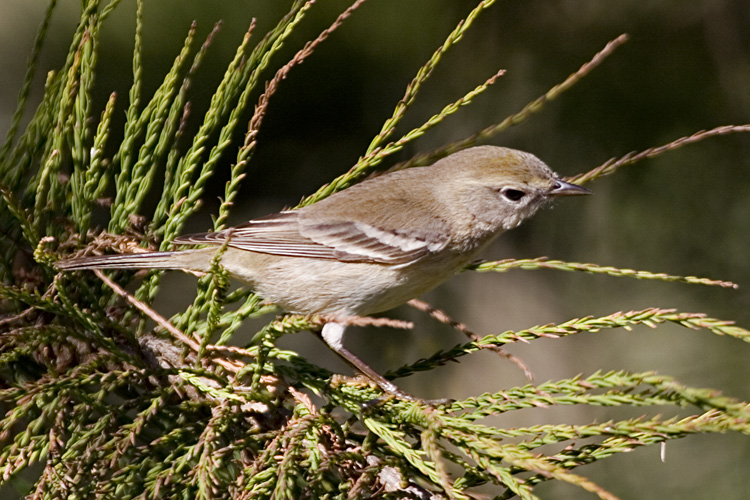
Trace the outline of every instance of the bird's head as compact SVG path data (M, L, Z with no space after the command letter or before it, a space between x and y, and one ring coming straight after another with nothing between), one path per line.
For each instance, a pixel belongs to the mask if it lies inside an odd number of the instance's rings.
M540 208L555 198L564 196L590 194L590 191L580 186L564 181L543 162L532 154L512 149L492 146L480 146L461 151L447 157L434 165L444 174L444 179L451 179L443 184L449 198L455 198L458 205L466 209L464 216L472 218L481 225L489 225L488 229L497 231L512 229L531 216ZM454 196L447 193L452 191Z

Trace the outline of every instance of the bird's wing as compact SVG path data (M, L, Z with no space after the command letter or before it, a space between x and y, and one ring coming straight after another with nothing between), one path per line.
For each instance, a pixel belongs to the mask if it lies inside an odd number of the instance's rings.
M228 238L230 247L256 252L283 256L330 259L348 262L365 262L397 265L413 262L430 253L438 251L447 245L449 237L446 231L434 230L385 230L374 225L358 221L344 220L330 220L322 222L313 218L300 217L300 211L284 211L279 213L250 221L237 227L218 232L188 235L177 238L174 243L185 244L223 244Z

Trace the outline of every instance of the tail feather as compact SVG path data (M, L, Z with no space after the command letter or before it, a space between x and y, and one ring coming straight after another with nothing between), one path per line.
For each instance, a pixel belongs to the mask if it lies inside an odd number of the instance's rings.
M186 267L186 263L184 258L178 258L177 255L191 252L190 251L176 252L154 252L97 256L66 259L54 263L57 270L67 271L93 269L182 269Z

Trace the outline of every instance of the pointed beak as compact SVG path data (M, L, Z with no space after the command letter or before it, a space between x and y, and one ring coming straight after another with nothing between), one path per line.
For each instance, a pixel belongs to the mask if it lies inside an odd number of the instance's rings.
M556 180L552 188L549 192L549 196L564 196L585 195L592 194L592 191L578 185L560 180Z

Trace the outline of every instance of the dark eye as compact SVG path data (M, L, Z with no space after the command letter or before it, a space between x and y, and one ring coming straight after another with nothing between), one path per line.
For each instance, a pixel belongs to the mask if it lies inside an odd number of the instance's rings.
M510 188L506 188L501 191L502 195L507 199L514 202L518 201L524 197L526 193L522 191L515 189Z

